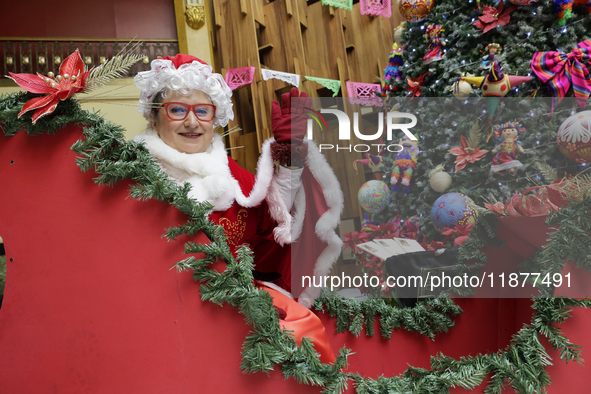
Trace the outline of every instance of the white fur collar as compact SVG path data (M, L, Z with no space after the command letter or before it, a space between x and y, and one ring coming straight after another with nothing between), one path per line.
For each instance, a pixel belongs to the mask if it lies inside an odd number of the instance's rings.
M219 135L214 133L212 142L205 152L193 154L182 153L164 143L152 129L148 128L145 134L137 135L133 140L143 142L149 151L158 159L158 163L162 169L166 173L175 181L179 183L189 182L192 186L189 196L199 202L207 201L211 203L214 211L223 211L228 209L233 203L240 188L237 181L232 177L228 165L228 159L222 139Z

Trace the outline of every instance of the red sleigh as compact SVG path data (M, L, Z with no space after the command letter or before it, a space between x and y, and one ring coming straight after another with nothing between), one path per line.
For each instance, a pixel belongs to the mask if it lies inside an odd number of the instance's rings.
M129 181L118 182L113 188L96 186L92 179L97 174L81 172L75 163L76 154L69 149L81 136L82 128L69 126L52 135L26 136L23 131L12 137L0 136L0 178L3 182L0 197L0 234L5 241L8 264L6 290L0 314L0 393L254 393L319 393L322 389L297 383L295 379L285 380L278 368L268 376L262 373L247 375L240 372L242 343L251 329L236 309L226 305L222 307L200 299L199 287L187 272L180 273L170 268L184 257L184 239L169 241L162 237L165 228L185 223L186 217L176 209L161 201L139 201L129 198ZM456 318L456 326L433 341L421 335L401 330L394 332L391 340L347 334L335 334L335 321L320 313L335 350L345 346L353 350L348 369L370 377L398 375L410 366L429 368L429 357L439 352L454 358L498 351L508 345L512 336L531 316L530 299L458 299L465 313ZM560 355L545 344L555 362L548 369L553 382L549 393L584 393L591 387L591 378L584 367L559 361ZM591 338L588 334L591 314L578 308L561 327L568 338L585 349L591 348ZM490 265L501 261L510 266L525 258L509 246L487 250ZM482 384L475 392L484 392ZM351 384L347 392L355 392Z

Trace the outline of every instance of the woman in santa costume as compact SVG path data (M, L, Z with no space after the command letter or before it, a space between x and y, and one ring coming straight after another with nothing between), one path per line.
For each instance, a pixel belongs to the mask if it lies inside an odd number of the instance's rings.
M136 137L155 156L160 167L174 182L191 184L189 196L198 202L209 202L213 207L208 219L224 228L229 246L233 253L241 244L248 244L254 252L257 277L268 281L257 281L259 286L269 292L279 313L281 326L293 332L299 344L304 336L311 339L323 362L333 362L335 358L321 321L307 308L320 289L303 287L298 279L292 288L291 274L326 276L341 250L341 239L334 233L343 205L342 196L336 177L312 141L305 140L306 122L305 108L310 106L312 100L295 88L282 96L282 108L276 100L272 106L272 129L274 137L264 143L257 167L257 177L241 167L227 155L221 136L213 131L216 126L226 126L233 117L231 91L220 74L213 73L211 66L192 56L181 54L152 61L150 71L140 72L134 79L141 92L138 109L150 123L145 133ZM300 304L292 298L291 292L299 296ZM297 240L298 247L292 249L290 244Z

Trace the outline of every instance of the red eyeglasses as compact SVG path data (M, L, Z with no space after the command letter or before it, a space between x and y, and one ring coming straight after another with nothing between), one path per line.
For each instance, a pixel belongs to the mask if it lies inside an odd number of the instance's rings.
M187 118L188 114L192 111L200 121L204 121L209 122L214 118L216 110L216 106L211 104L198 104L192 105L183 103L173 102L163 103L163 107L164 107L169 118L174 121L181 121Z

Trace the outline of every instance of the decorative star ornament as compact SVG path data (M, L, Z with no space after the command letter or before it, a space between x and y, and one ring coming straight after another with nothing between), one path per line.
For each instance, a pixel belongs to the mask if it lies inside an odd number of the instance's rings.
M32 110L36 110L31 118L34 125L40 118L53 112L60 101L68 98L83 90L90 71L84 71L84 64L78 50L76 50L73 54L67 57L60 66L59 74L54 78L53 73L49 72L47 77L39 73L35 74L18 74L10 73L10 78L16 82L20 87L32 93L41 94L47 94L46 96L38 97L32 99L25 103L21 111L18 115L19 119L25 113Z
M514 87L526 82L531 81L532 77L509 75L503 73L497 61L493 59L491 69L486 76L461 77L459 80L468 82L473 85L481 89L483 96L487 98L488 116L489 123L491 122L501 97L505 97L512 87ZM489 132L486 141L488 142L492 134Z
M490 30L500 25L505 25L509 23L510 19L510 13L518 7L514 5L504 10L504 5L503 0L500 0L498 8L487 6L483 6L483 15L479 17L477 21L473 23L473 25L483 30L482 34L486 33Z

